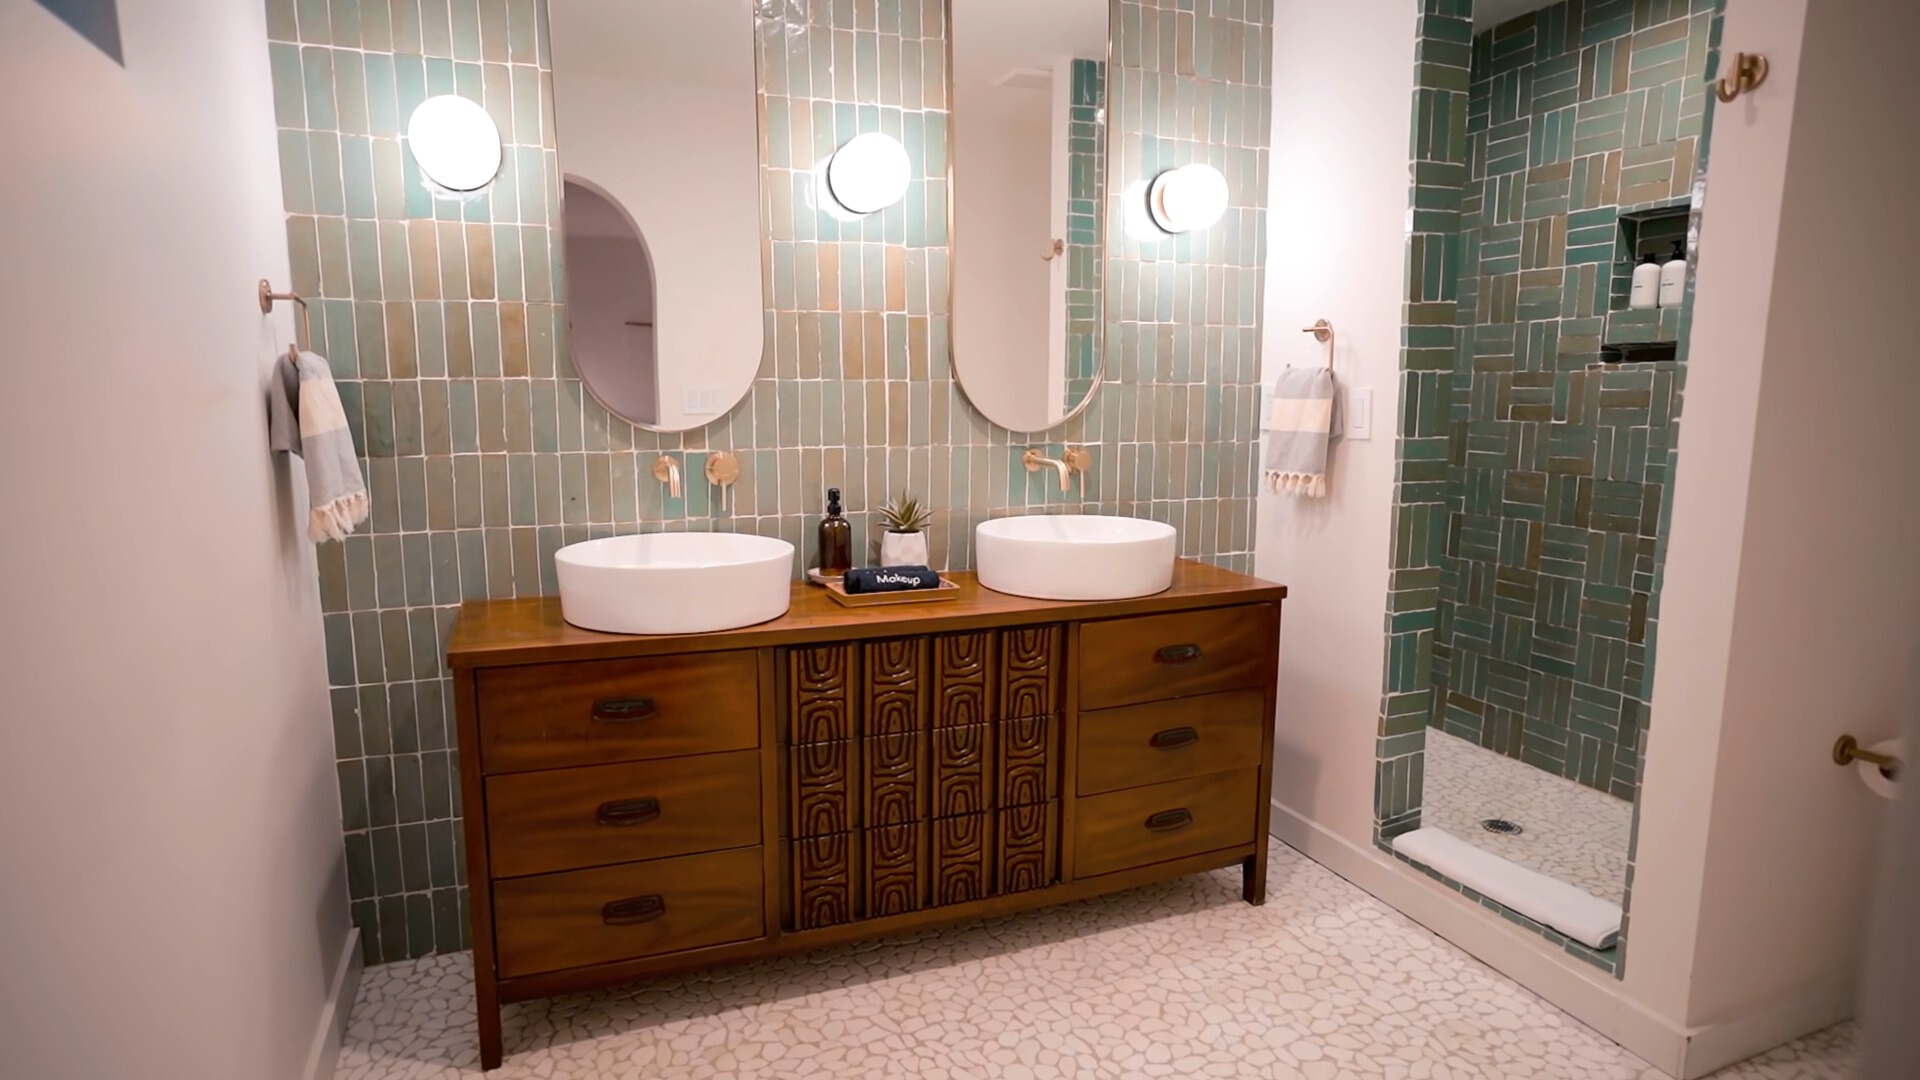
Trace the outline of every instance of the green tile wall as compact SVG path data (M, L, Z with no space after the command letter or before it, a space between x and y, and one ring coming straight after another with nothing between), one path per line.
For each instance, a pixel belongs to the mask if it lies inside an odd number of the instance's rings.
M1391 837L1418 827L1424 760L1424 731L1433 703L1432 655L1445 541L1448 439L1454 356L1459 335L1454 323L1462 258L1461 191L1468 175L1467 110L1472 33L1470 0L1423 0L1418 23L1412 113L1409 226L1402 334L1402 362L1388 609L1385 624L1388 643L1382 707L1376 734L1376 840L1384 845Z
M1096 465L1087 489L1063 496L1018 462L1026 445L982 420L959 395L948 368L944 4L939 0L796 0L759 6L765 117L767 353L750 394L723 419L695 433L655 435L612 418L584 392L567 356L546 7L542 0L265 0L294 289L317 300L314 345L333 362L370 484L374 517L361 535L320 548L320 571L352 912L373 963L464 947L466 892L444 641L461 600L553 593L552 551L569 542L640 529L743 530L788 538L811 560L809 535L828 484L844 487L860 543L870 539L869 510L887 492L911 485L935 505L934 558L952 569L970 566L972 526L991 516L1043 508L1152 516L1180 528L1182 554L1250 570L1270 74L1271 0L1117 0L1106 92L1110 123L1103 361L1109 382L1090 411L1047 438L1092 447ZM464 201L432 197L398 137L413 105L447 91L483 102L508 142L502 174L486 193ZM852 225L818 213L799 174L815 154L867 129L900 135L916 165L904 204ZM1128 237L1124 204L1133 182L1189 160L1208 160L1228 175L1234 199L1225 221L1205 235ZM738 452L746 469L729 513L702 483L669 500L647 471L654 454L674 452L696 478L715 449Z
M1691 299L1677 312L1618 316L1629 259L1619 229L1622 214L1692 203L1691 232L1697 240L1710 109L1705 78L1717 60L1720 0L1568 0L1472 36L1470 0L1424 0L1417 55L1401 428L1386 692L1378 743L1376 842L1419 826L1424 728L1431 725L1629 800L1642 770ZM1679 340L1673 361L1602 364L1602 341ZM1619 973L1626 944L1599 954L1501 908L1571 953ZM1447 883L1472 899L1499 908L1458 883Z
M1657 620L1656 557L1685 373L1679 362L1602 364L1601 344L1678 339L1685 309L1621 313L1632 255L1621 235L1621 214L1678 205L1683 220L1692 195L1709 97L1706 76L1716 3L1568 1L1481 32L1473 41L1467 120L1469 172L1461 197L1462 258L1451 403L1446 537L1433 654L1433 726L1624 799L1634 799L1650 689L1651 628Z

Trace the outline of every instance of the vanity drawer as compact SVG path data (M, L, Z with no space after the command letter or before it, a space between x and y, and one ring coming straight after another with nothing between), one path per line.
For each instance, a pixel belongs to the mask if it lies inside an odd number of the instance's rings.
M1251 842L1256 832L1258 769L1248 768L1240 771L1123 790L1079 799L1076 806L1074 865L1076 879L1147 865Z
M743 651L483 669L476 676L482 769L490 774L710 753L756 747L759 741L758 665L755 653Z
M763 853L754 847L494 882L493 893L499 973L511 977L648 956L761 937L764 932Z
M533 772L491 777L486 782L486 813L492 873L503 878L681 855L760 843L761 766L759 752L749 750L687 758Z
M1270 677L1276 654L1277 608L1264 604L1091 622L1082 625L1079 680L1081 709L1089 710L1228 690L1262 688Z
M1267 710L1265 690L1242 690L1087 712L1081 715L1078 737L1077 794L1086 795L1235 770L1259 761Z

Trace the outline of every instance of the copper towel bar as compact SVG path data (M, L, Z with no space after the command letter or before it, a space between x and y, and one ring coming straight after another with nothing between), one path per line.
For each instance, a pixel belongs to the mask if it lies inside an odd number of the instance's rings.
M1335 368L1335 334L1331 323L1323 318L1316 321L1313 325L1302 328L1302 332L1312 334L1318 342L1326 344L1328 358L1327 367L1330 372Z
M296 337L296 344L290 348L290 358L297 362L298 352L302 349L311 350L314 342L311 324L311 310L309 302L294 292L277 292L273 290L269 280L262 278L258 284L258 301L263 314L271 313L276 301L291 301L299 305L301 312L301 327L304 345Z

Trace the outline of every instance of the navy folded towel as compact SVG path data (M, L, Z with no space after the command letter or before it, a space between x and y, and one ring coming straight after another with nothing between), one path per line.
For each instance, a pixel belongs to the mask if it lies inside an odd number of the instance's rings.
M891 567L857 568L848 570L844 576L843 585L847 593L856 594L939 588L941 579L937 572L925 566L897 566Z

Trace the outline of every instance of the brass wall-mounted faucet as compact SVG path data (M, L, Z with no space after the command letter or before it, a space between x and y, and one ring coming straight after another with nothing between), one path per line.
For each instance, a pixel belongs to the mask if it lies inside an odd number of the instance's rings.
M1092 461L1091 453L1083 447L1068 446L1063 448L1061 459L1047 458L1039 448L1029 448L1021 459L1029 472L1035 472L1048 466L1057 470L1060 481L1060 489L1063 493L1070 490L1072 475L1090 472Z
M682 474L679 462L669 455L661 454L654 463L652 473L656 479L668 485L670 497L678 499L683 497Z

